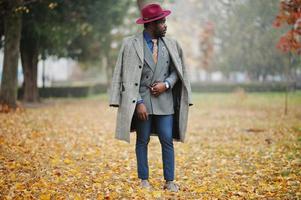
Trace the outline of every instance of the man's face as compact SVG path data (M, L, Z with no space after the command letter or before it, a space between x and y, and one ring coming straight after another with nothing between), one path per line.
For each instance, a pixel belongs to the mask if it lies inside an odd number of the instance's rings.
M166 19L164 18L161 19L154 22L154 32L155 36L159 38L160 37L164 37L166 33L167 30Z

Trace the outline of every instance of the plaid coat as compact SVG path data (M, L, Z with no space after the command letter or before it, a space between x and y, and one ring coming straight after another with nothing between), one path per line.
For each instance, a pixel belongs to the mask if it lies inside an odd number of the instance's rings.
M135 125L136 121L134 113L138 96L139 96L139 87L137 83L140 83L142 68L144 64L143 39L143 33L138 34L124 39L120 50L114 71L109 93L109 106L118 107L117 118L115 133L115 138L126 141L126 142L130 143L130 132L135 131ZM191 90L190 83L188 79L187 70L184 61L182 49L179 45L177 41L164 36L163 40L169 52L172 61L178 74L179 79L172 89L174 103L175 115L174 113L173 137L175 141L184 142L187 125L189 106L193 105L191 101ZM151 136L152 135L157 135L153 129Z

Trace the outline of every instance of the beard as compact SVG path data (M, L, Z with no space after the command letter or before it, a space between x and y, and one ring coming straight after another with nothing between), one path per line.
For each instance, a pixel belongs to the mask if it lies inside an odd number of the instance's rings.
M165 29L166 30L161 30L156 32L156 37L158 38L165 37L166 33L167 30Z

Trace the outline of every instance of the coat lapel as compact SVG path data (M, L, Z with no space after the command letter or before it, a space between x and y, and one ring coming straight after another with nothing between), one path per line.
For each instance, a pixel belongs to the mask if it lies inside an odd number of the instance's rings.
M143 33L140 33L136 35L134 45L136 52L142 63L143 63L144 59L143 54L144 56L143 43Z
M183 78L182 69L182 67L180 67L180 64L178 60L179 59L178 57L180 56L176 55L176 54L175 50L172 49L177 47L173 47L171 43L168 41L170 40L168 40L163 37L164 38L162 38L165 44L166 48L167 48L173 63L174 63L174 65L177 69L177 70Z

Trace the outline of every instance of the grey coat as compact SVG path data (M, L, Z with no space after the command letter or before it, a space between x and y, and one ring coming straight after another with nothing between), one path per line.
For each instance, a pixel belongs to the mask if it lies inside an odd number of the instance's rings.
M130 143L130 132L135 130L135 126L136 120L134 114L137 100L140 98L139 91L139 85L141 78L144 62L143 33L138 34L124 39L120 50L114 71L109 93L110 93L109 102L110 106L118 107L116 128L115 133L115 138L126 141L126 142ZM174 140L184 142L187 125L189 106L193 105L191 101L191 89L183 56L182 50L177 41L164 37L163 40L169 53L172 62L176 70L179 79L175 84L172 89L174 109L174 122L173 129L174 127L173 136ZM153 129L152 135L156 134Z

